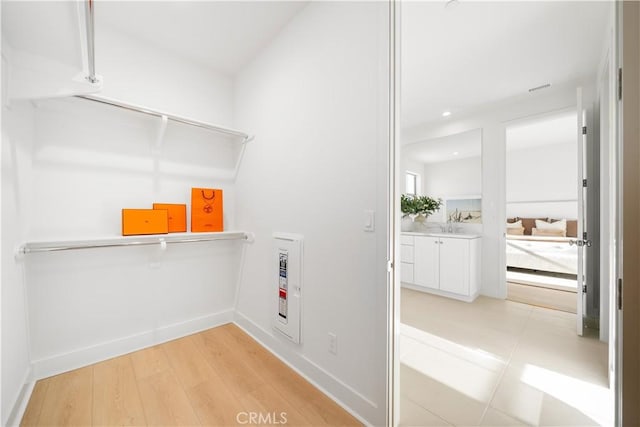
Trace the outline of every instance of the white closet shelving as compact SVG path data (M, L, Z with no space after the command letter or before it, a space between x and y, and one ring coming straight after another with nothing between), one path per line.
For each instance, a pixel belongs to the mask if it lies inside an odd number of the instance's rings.
M242 240L248 242L253 241L253 234L242 231L226 231L224 232L202 233L178 233L163 235L133 236L80 240L58 241L27 242L18 248L18 254L21 255L37 252L52 252L83 249L91 249L113 247L158 245L164 248L166 244L200 242L208 242L222 240Z
M128 103L99 95L78 95L77 97L133 111L166 119L185 124L202 128L230 136L241 138L243 144L253 139L251 135L241 131L227 127L172 114L158 111L150 108Z

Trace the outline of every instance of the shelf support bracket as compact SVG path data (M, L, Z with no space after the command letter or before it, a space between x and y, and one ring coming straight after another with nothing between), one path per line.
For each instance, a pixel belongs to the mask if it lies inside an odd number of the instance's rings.
M247 135L243 140L241 144L240 152L238 156L234 171L233 178L234 182L236 180L239 172L239 169L243 159L247 143L251 142L254 138L254 136L252 135Z

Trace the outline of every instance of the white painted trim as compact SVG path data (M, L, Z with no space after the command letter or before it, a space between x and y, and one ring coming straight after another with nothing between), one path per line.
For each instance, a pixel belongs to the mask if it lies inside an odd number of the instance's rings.
M10 412L5 424L7 427L14 426L19 426L29 401L36 382L31 380L33 369L30 367L26 372L22 384L23 384Z
M280 342L275 336L257 324L240 312L236 311L234 323L275 356L335 402L365 425L372 425L363 414L369 411L374 412L378 405L300 353L293 351L285 345L290 343Z
M125 354L176 339L218 326L232 322L234 317L233 308L225 311L208 315L161 327L155 330L148 331L122 338L79 349L66 353L56 355L43 359L33 361L32 368L34 380L45 378Z

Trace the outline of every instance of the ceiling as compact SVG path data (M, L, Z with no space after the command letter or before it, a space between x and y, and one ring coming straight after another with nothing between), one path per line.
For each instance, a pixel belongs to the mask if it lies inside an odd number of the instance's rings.
M169 51L180 57L200 63L230 76L234 75L267 45L278 33L307 3L303 1L101 1L96 3L95 12L96 33L103 24L130 36L138 38L151 44Z
M568 111L558 114L544 117L534 121L528 121L524 123L511 125L506 128L506 145L507 151L511 151L547 145L568 144L577 144L577 130L578 128L576 111Z
M542 146L564 144L576 144L577 138L577 119L575 110L571 110L549 115L533 120L529 120L509 125L506 129L506 145L507 151L513 151ZM480 157L482 149L482 133L480 129L465 132L427 140L403 146L403 155L407 158L417 162L426 164L443 162L475 157Z
M401 97L402 125L405 129L424 123L454 119L457 113L525 93L531 88L548 83L555 85L584 79L595 75L602 55L611 2L587 1L583 2L543 1L484 2L468 0L458 0L447 7L444 0L428 2L402 2L401 63ZM451 111L452 115L446 119L442 117L443 111Z
M474 130L415 143L409 145L403 146L403 155L407 158L417 162L428 164L481 156L482 146L482 138L480 129Z

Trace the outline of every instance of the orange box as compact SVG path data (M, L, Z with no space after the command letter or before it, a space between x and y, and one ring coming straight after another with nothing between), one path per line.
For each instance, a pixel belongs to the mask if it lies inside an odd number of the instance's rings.
M223 191L219 189L192 188L191 207L191 232L218 232L223 231Z
M122 209L122 236L133 235L162 234L168 233L168 210L141 209Z
M186 211L186 204L169 204L153 203L153 210L168 210L168 233L181 232L187 232Z

